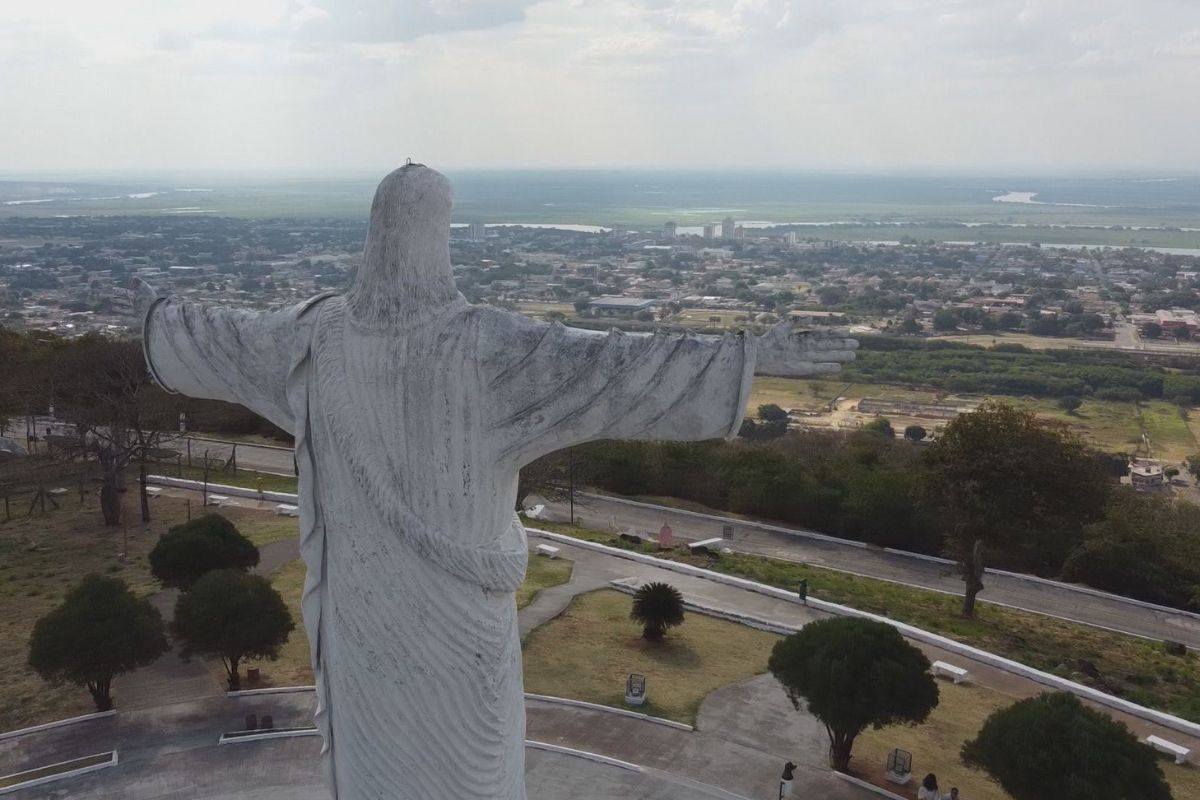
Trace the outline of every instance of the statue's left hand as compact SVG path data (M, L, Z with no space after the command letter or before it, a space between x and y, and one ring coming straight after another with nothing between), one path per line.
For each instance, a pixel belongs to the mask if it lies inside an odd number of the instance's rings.
M144 319L150 307L158 297L157 292L144 280L134 277L128 287L133 294L133 307L134 315L140 320Z
M755 374L785 377L806 377L831 373L839 370L842 363L854 360L858 342L846 336L846 331L838 329L795 329L791 323L785 321L776 325L757 340L757 353Z

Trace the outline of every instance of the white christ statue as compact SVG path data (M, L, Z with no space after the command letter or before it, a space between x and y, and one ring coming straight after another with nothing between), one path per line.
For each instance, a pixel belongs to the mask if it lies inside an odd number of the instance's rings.
M524 798L524 706L515 592L528 560L524 529L513 511L520 467L557 449L597 439L698 440L736 435L754 373L800 377L832 371L853 357L853 340L778 326L762 337L740 333L712 336L593 332L537 321L489 305L471 305L455 288L449 254L452 194L445 176L413 163L386 176L374 196L364 259L347 295L324 294L286 310L256 313L157 297L145 284L137 289L146 358L152 375L167 391L242 404L295 436L300 498L300 550L307 567L302 606L315 675L316 714L328 779L337 800L519 800Z

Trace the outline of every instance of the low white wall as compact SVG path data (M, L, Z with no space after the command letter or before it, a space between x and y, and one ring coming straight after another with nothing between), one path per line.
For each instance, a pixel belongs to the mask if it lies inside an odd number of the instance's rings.
M1167 713L1148 708L994 654L889 618L810 597L807 606L833 614L870 619L892 625L909 638L924 642L965 657L1032 680L1055 689L1062 690L1200 739L1200 725ZM534 528L527 528L528 533L567 545L595 551L660 568L725 584L795 603L800 602L796 593L748 580L681 563Z
M0 789L0 795L27 789L65 779L79 776L118 765L118 752L113 750L108 761L90 765L9 785ZM78 758L41 767L7 776L9 778L18 777L23 774L35 772L45 769L64 765L93 756L84 756Z
M0 740L5 740L60 727L93 720L107 718L116 715L116 709L111 709L107 711L92 713L11 731L0 734Z
M622 716L681 730L691 732L695 730L693 726L683 723L611 706L566 698L528 693L524 694L525 699L544 703L582 708Z

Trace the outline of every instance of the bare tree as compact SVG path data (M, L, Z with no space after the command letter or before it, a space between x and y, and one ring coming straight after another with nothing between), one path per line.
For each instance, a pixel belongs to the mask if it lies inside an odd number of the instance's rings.
M148 374L139 342L88 337L75 344L58 359L55 372L54 397L62 418L74 424L83 447L98 460L101 476L101 507L106 526L121 524L120 492L124 491L124 474L132 464L138 464L139 490L142 522L150 521L150 512L146 484L149 462L163 454L162 442L166 433L172 430L178 413L171 398L153 383Z

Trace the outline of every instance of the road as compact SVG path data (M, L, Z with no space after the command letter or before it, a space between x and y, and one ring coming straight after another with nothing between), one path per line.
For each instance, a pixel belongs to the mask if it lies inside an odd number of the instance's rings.
M647 507L597 495L576 495L575 511L578 525L621 533L633 529L641 535L656 537L663 523L669 523L675 536L691 542L721 536L723 525L734 525L734 549L953 594L962 593L962 583L953 565L931 561L909 555L805 536L803 530L771 529L733 518L707 518L660 506ZM1002 574L988 573L980 600L1004 605L1154 639L1170 639L1200 650L1200 617L1145 607L1118 597L1086 593L1068 585L1033 581ZM565 522L570 518L566 503L552 503L547 506L546 519Z
M586 527L623 532L632 528L644 535L655 535L666 521L680 538L693 541L721 536L723 524L734 525L736 549L957 595L962 593L962 583L953 565L926 560L910 555L806 536L807 531L759 525L732 518L705 518L661 506L644 507L597 495L577 493L576 520ZM1070 585L1034 581L988 571L980 601L1005 605L1148 638L1174 640L1200 650L1200 616L1143 606L1114 596L1088 593ZM293 475L291 450L238 444L237 457L240 467ZM208 447L214 455L227 459L231 445L213 440L192 440L193 455L201 447ZM550 503L547 519L566 522L570 515L566 503Z

